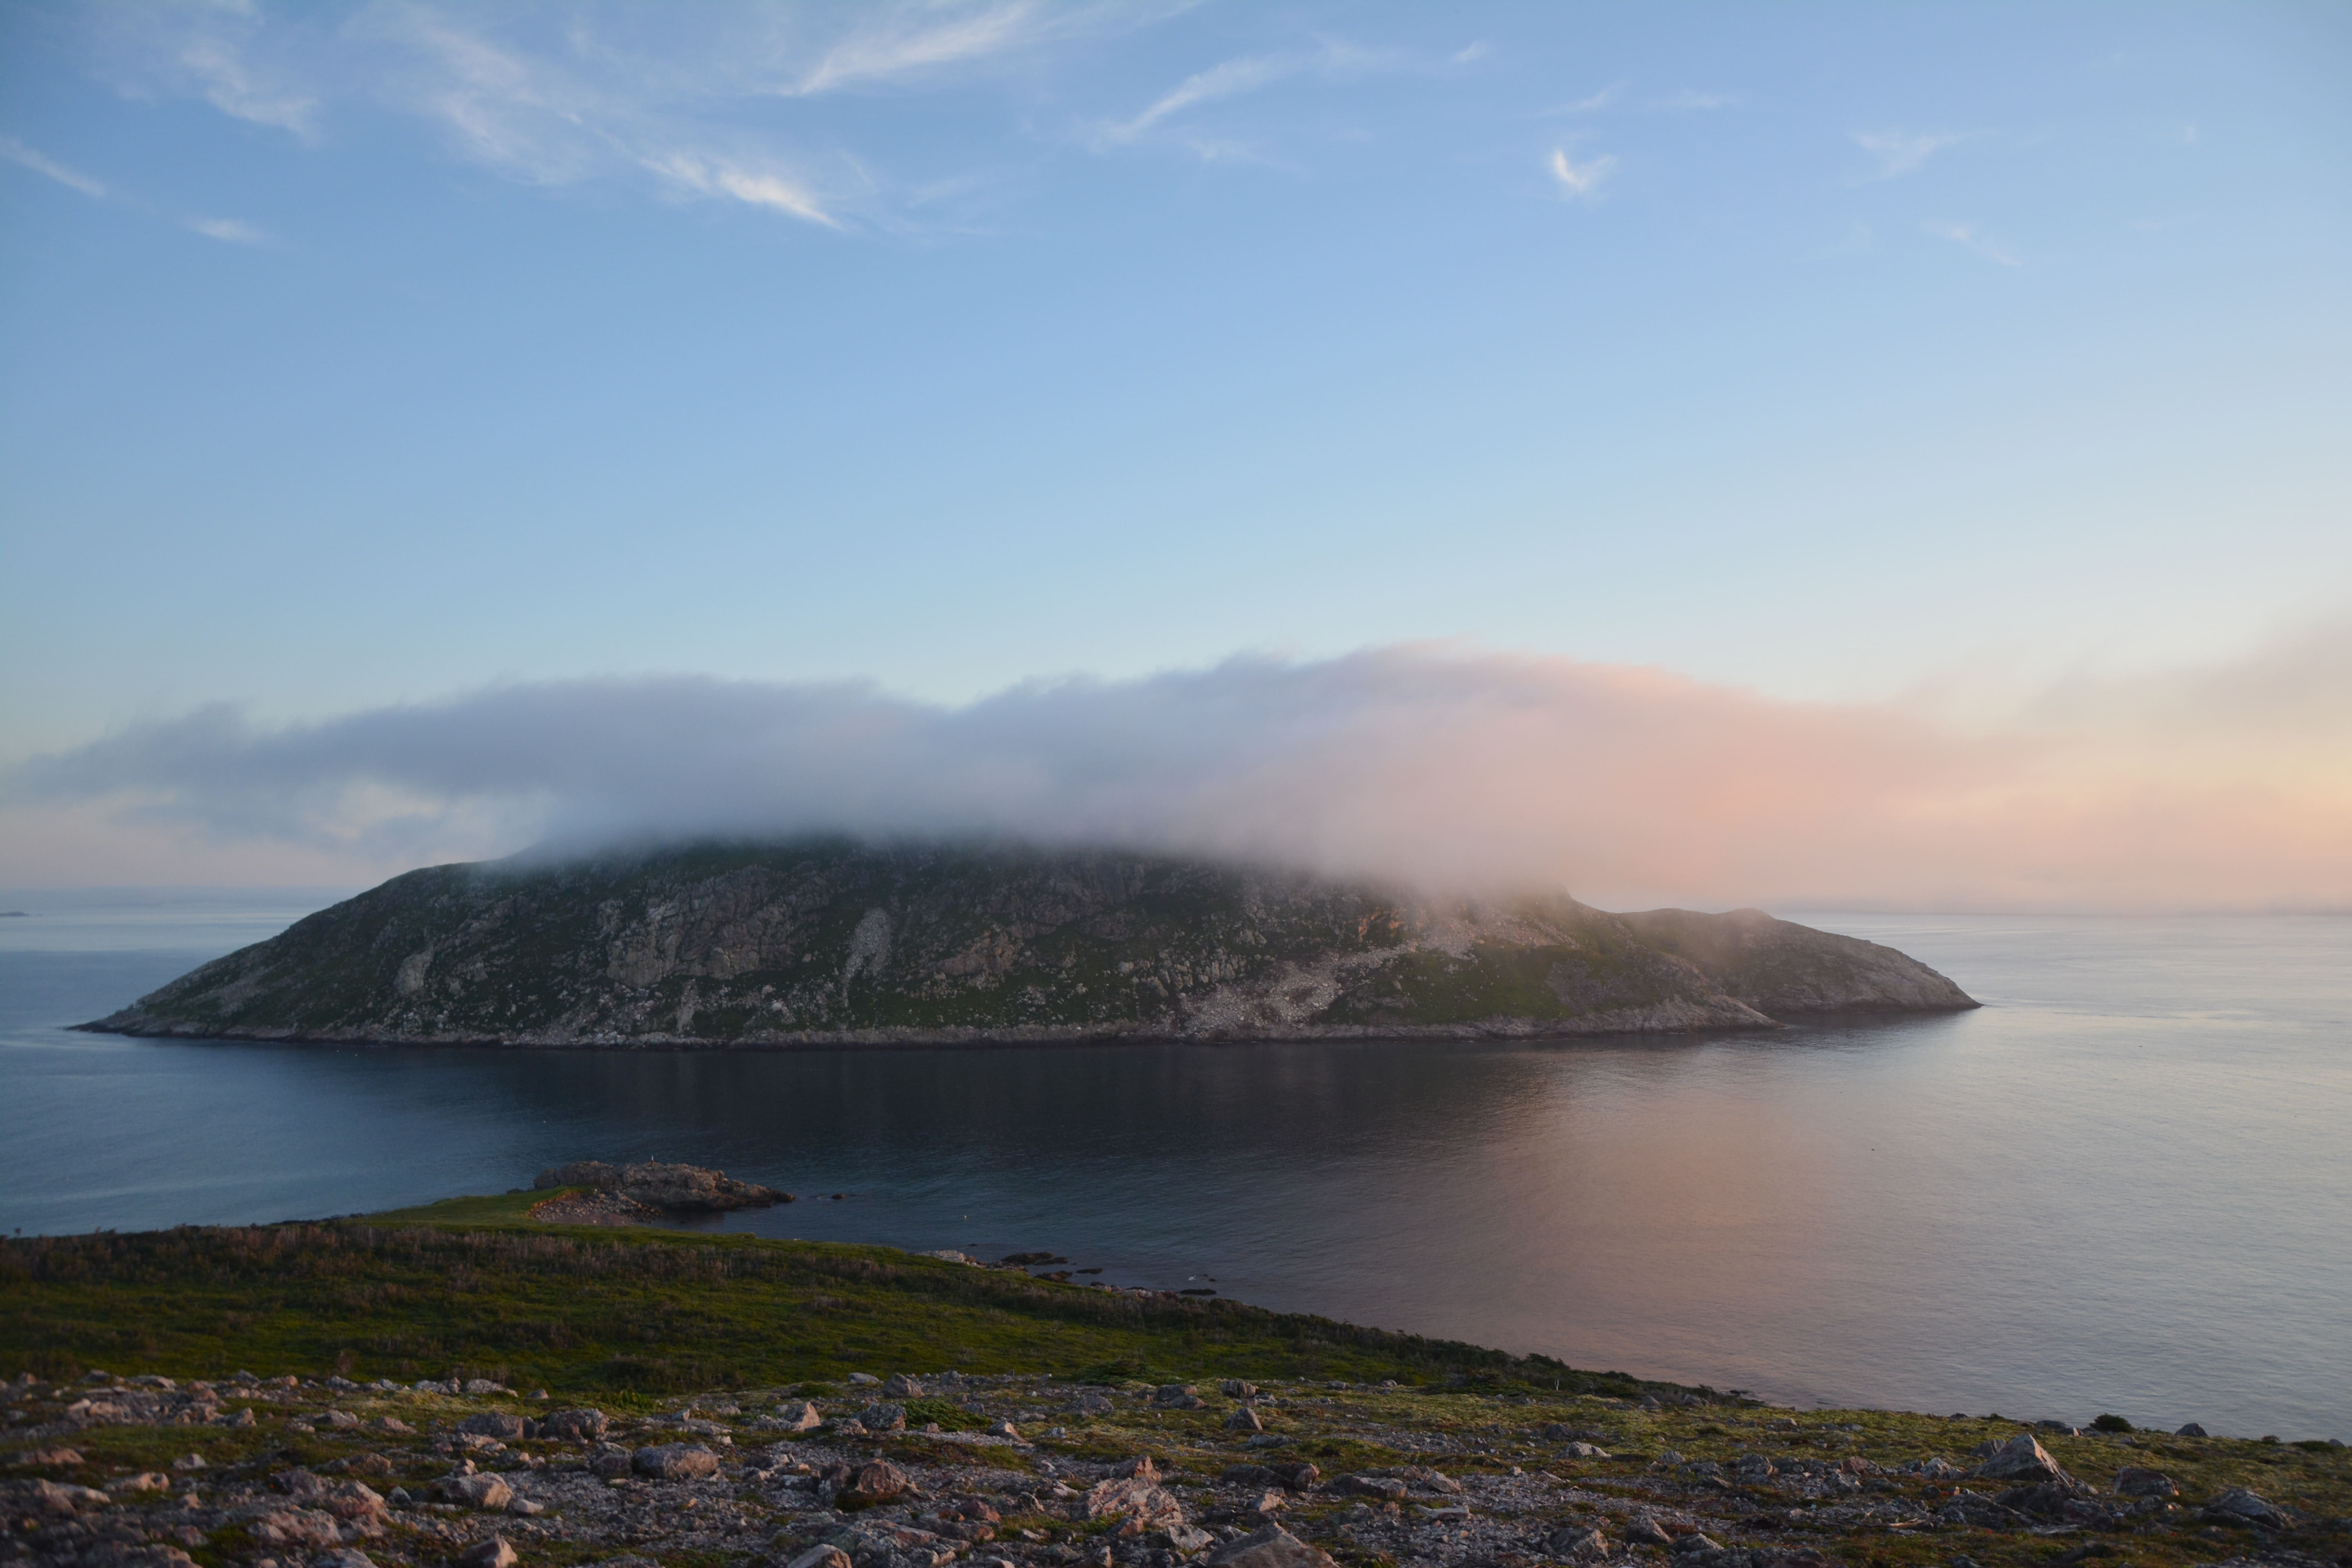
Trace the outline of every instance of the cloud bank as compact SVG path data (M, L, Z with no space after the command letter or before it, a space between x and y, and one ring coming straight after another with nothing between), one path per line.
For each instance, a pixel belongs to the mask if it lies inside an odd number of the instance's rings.
M1887 705L1799 704L1650 669L1407 646L1315 662L1252 658L1142 679L1027 684L961 707L929 706L856 685L792 685L681 678L530 683L271 729L225 705L131 728L16 768L5 787L16 840L63 813L154 841L252 853L290 847L357 879L436 859L502 853L543 838L833 831L877 837L975 834L1217 854L1437 885L1565 887L1594 901L1973 908L2352 907L2352 630L2339 627L2226 668L2124 682L2081 680L1963 724L1958 689Z

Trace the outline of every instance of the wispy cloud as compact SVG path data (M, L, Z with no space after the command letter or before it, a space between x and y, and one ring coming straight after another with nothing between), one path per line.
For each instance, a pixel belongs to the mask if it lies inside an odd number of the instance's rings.
M104 200L109 195L107 187L99 181L56 162L12 137L0 137L0 156L94 199Z
M200 235L226 243L245 245L264 245L269 243L270 237L263 229L239 220L225 218L200 218L190 219L187 226Z
M1592 199L1617 164L1613 155L1601 154L1580 163L1572 160L1564 149L1556 148L1550 154L1548 166L1558 183L1572 199Z
M1133 142L1167 119L1203 103L1253 91L1303 71L1308 63L1303 58L1259 56L1232 58L1186 78L1129 121L1104 127L1105 136L1115 142Z
M2079 680L1984 707L1964 724L1928 701L1843 705L1789 702L1651 669L1406 646L1311 663L1253 658L1134 680L1035 682L955 709L896 699L866 688L674 679L539 683L272 728L224 705L133 727L22 767L0 787L0 826L17 845L14 878L72 876L28 835L69 815L183 842L308 845L358 874L520 847L540 837L839 832L873 836L979 834L1240 857L1433 884L1563 884L1587 898L1697 904L1895 902L1904 907L2352 906L2352 628L2339 626L2227 665L2127 680Z
M1917 171L1937 153L1965 142L1969 137L1952 133L1916 133L1892 130L1851 132L1853 142L1878 162L1880 178L1894 178Z
M698 194L722 195L754 206L762 207L836 228L842 226L806 187L784 174L748 170L683 153L673 153L646 166L683 189Z
M1538 112L1539 118L1597 112L1618 101L1622 96L1628 84L1622 81L1606 86L1581 99L1553 106Z
M881 0L851 7L716 6L648 12L573 5L472 8L427 0L373 0L335 7L263 9L249 0L194 0L171 9L116 8L96 25L111 74L131 93L196 98L232 116L310 138L337 112L387 108L437 128L456 153L508 178L549 187L600 179L637 179L667 197L727 201L838 229L863 216L887 223L891 186L836 142L814 142L803 126L778 123L775 100L959 80L1065 41L1145 26L1171 13L1181 0L1118 5L1015 0Z
M1927 233L1961 247L1988 261L2002 266L2014 268L2023 266L2022 259L2008 247L1984 233L1979 226L1974 224L1944 220L1931 220L1922 226Z
M1008 4L990 5L961 16L927 7L919 10L877 9L846 36L833 42L814 65L790 84L775 90L796 96L813 95L859 85L887 83L992 57L1038 43L1087 19L1085 7L1055 8L1018 0Z

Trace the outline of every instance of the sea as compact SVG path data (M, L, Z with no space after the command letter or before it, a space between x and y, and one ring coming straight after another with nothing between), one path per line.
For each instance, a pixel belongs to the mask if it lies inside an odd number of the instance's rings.
M1045 1250L1116 1284L1213 1290L1244 1301L1561 1358L1573 1365L1748 1391L1777 1404L1895 1408L2084 1423L2106 1412L2161 1428L2196 1420L2218 1434L2352 1438L2352 917L1801 914L1804 922L1897 946L1951 976L1985 1005L1967 1015L1824 1021L1758 1036L740 1053L360 1048L132 1040L69 1031L215 955L271 935L320 899L79 899L0 919L0 1231L52 1234L330 1216L527 1186L541 1169L579 1158L684 1160L787 1189L798 1202L709 1221L709 1227L999 1256Z

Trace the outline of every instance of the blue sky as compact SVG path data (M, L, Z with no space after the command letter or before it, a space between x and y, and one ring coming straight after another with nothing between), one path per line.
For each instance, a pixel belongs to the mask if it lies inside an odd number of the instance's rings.
M1071 672L1120 679L1260 650L1313 658L1418 639L1665 669L1787 700L1878 700L1937 680L2115 675L2230 658L2344 616L2352 591L2352 12L2337 5L469 5L373 4L0 8L0 763L226 700L265 722L451 696L495 682L667 672L782 682L850 679L942 703Z

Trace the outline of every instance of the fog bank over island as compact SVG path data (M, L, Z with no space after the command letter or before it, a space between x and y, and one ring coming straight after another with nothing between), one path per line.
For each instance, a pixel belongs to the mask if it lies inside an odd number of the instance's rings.
M500 855L550 838L572 845L835 833L870 839L976 837L1212 857L1450 890L1570 891L1602 907L2343 908L2352 893L2352 631L2336 626L2230 666L2129 680L2082 680L1995 707L1953 686L1893 703L1799 703L1654 669L1412 645L1311 661L1253 657L1136 679L1033 681L961 707L923 703L856 684L791 684L676 677L537 682L270 727L226 704L139 725L20 766L5 782L12 883L164 881L176 856L190 881L232 853L250 880L366 880L418 864Z

